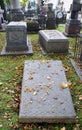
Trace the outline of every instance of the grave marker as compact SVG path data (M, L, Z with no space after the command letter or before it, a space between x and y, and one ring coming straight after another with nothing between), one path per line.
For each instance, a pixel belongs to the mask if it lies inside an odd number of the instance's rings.
M2 51L1 54L2 55L16 55L29 54L33 54L31 43L29 42L29 38L27 37L26 24L25 22L11 22L7 25L6 30L6 42L7 42L5 46L4 46Z
M51 52L66 53L68 52L69 46L69 42L67 37L66 37L60 32L56 30L42 30L40 31L39 32L39 41L40 45L42 48L42 50L44 50L49 53Z
M22 88L21 99L19 117L19 121L22 123L32 123L38 122L59 123L69 123L67 122L74 123L76 120L76 116L72 101L72 100L69 89L68 87L64 88L63 89L62 84L67 84L67 81L62 63L61 61L44 61L36 60L32 61L26 60L28 61L25 61L23 77L22 84ZM65 83L62 83L63 82Z

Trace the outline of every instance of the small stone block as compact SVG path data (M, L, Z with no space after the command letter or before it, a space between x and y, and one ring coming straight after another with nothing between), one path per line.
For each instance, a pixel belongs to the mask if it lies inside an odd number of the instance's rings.
M23 77L22 84L21 101L20 105L19 120L22 123L36 123L34 122L40 123L44 122L53 123L74 123L76 120L76 116L72 101L71 94L70 96L70 91L68 87L63 89L61 86L62 81L63 82L67 84L67 80L65 74L64 69L62 65L62 62L58 60L56 61L49 60L51 61L45 60L47 61L37 60L32 61L26 60L28 61L25 61Z
M69 42L67 37L66 37L60 32L56 30L40 30L39 33L39 42L43 48L44 50L45 48L46 52L50 53L51 52L64 53L68 53L69 46Z

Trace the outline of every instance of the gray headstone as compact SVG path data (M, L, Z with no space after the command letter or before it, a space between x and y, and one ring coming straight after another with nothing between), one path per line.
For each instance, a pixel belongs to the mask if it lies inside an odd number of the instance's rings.
M33 54L31 43L28 37L27 36L27 30L26 32L27 28L26 23L24 22L11 22L7 25L6 30L6 42L7 42L5 46L4 46L2 50L1 55L16 55L29 54Z
M56 30L40 30L39 33L39 42L42 47L46 52L50 53L51 52L66 53L68 52L69 46L69 42L67 37L66 37L60 32Z
M23 50L27 50L28 49L27 42L27 34L26 29L27 27L25 22L11 22L7 25L6 32L6 38L7 40L6 51L14 51Z
M19 117L19 121L23 123L42 122L57 123L61 122L65 123L70 122L75 122L76 113L75 115L75 113L69 88L62 89L61 84L63 82L67 84L67 82L63 66L61 61L41 61L37 60L31 61L27 60L29 61L25 61L23 77L22 84L22 88L21 99Z

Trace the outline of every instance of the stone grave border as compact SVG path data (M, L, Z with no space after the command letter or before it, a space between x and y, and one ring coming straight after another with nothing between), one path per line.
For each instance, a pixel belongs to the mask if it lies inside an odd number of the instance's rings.
M76 72L81 81L82 81L82 71L75 61L72 59L70 59L70 61Z

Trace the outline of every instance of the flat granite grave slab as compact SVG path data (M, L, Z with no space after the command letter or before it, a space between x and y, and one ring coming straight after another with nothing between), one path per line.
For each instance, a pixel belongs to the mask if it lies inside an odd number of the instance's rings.
M39 42L41 50L43 54L54 52L61 53L68 53L69 46L69 42L67 37L66 37L60 32L56 30L40 30L39 33Z
M71 96L70 91L68 87L64 88L63 89L62 84L67 84L67 80L65 74L64 69L62 65L62 62L58 60L56 61L51 61L53 60L47 61L36 60L32 61L26 60L28 61L25 61L23 77L22 84L21 101L20 105L19 120L22 123L36 123L34 122L40 123L44 122L53 123L74 123L76 120L76 114L73 105Z

